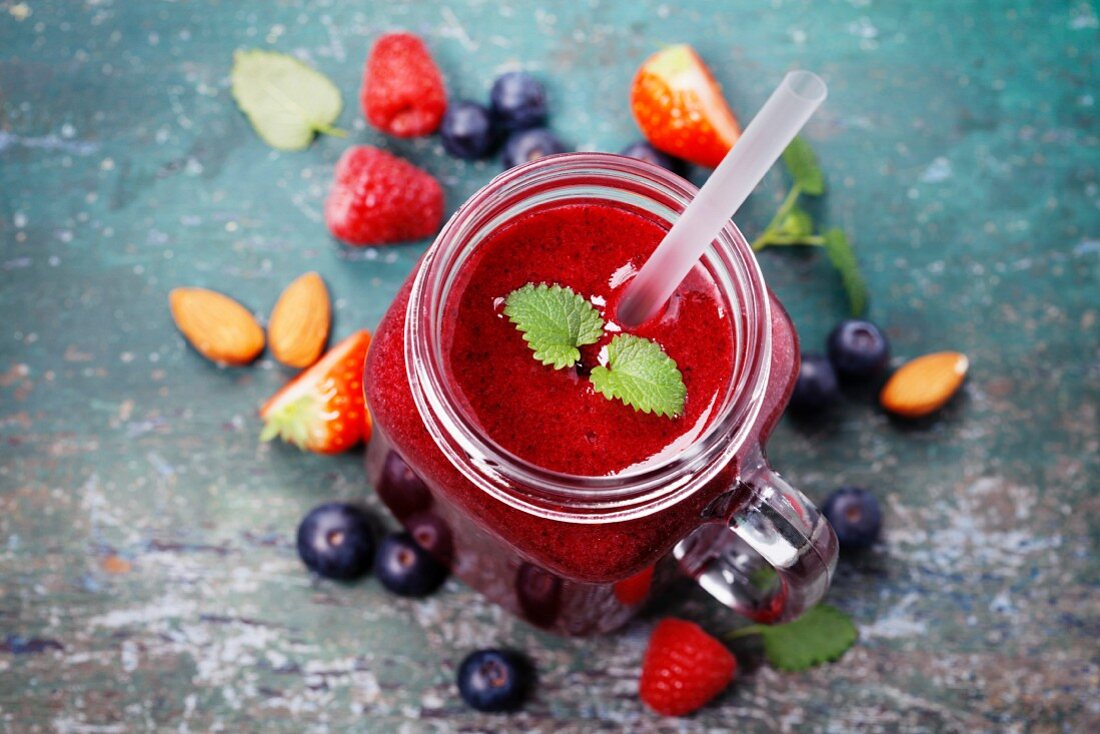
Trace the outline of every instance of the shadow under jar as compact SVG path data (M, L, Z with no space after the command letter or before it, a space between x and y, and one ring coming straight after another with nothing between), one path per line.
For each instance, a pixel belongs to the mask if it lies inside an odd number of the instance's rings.
M762 446L786 404L799 368L798 343L788 315L766 287L752 252L731 221L660 314L634 332L660 342L683 371L688 396L683 414L675 419L641 413L595 393L587 378L599 345L584 351L580 365L556 371L535 361L522 336L499 311L510 290L531 281L567 284L599 307L614 333L614 306L630 279L697 191L690 183L652 164L609 154L579 153L542 158L499 175L458 210L409 277L377 329L366 363L364 384L375 427L367 458L369 478L391 510L415 535L419 527L454 573L490 599L537 626L569 635L604 633L622 625L679 575L693 578L719 601L753 620L770 623L792 619L823 597L836 564L837 546L833 532L811 503L769 469ZM421 481L394 481L403 467L398 454Z

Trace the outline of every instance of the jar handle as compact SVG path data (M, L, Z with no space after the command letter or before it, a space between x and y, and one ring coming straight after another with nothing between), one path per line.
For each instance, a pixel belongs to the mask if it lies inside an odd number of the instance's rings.
M732 511L723 518L729 532L690 536L675 547L673 553L684 569L709 593L725 605L756 622L775 623L793 620L822 599L828 589L837 562L838 544L833 529L812 503L771 469L760 450L745 460Z

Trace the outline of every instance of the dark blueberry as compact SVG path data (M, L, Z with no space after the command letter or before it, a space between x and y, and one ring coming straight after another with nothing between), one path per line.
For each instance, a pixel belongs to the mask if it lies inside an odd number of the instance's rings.
M434 559L430 553L419 546L410 533L406 532L392 533L381 541L375 558L374 573L382 584L393 593L403 596L416 597L425 596L435 591L441 585L448 575L447 568Z
M645 161L666 169L672 172L682 176L686 173L687 165L683 160L674 157L657 149L646 141L640 141L632 144L621 151L621 155Z
M443 519L434 513L427 512L414 515L404 520L406 529L420 547L427 551L442 564L449 566L453 559L454 549L453 536L449 527Z
M827 350L829 358L838 374L843 378L862 379L871 377L885 369L889 361L889 342L881 330L871 322L860 320L847 320L840 323L830 334L827 340Z
M440 131L441 139L444 149L451 155L464 160L473 160L485 157L494 147L495 137L489 111L482 105L469 101L460 101L449 106L442 120Z
M524 617L536 626L547 627L558 617L561 605L562 582L559 577L537 566L527 563L522 563L518 570L515 582L515 590Z
M426 484L397 453L392 451L387 454L376 488L377 493L397 518L402 520L407 516L425 510L430 506L432 499L430 491Z
M827 358L821 355L804 355L801 360L799 375L790 399L790 408L795 412L807 414L822 410L835 401L839 395L837 378L832 365Z
M878 538L881 528L881 514L878 502L874 495L864 489L846 485L834 491L826 498L821 510L836 533L839 542L842 548L853 550L863 549L872 545Z
M302 560L308 568L323 577L342 580L351 580L364 575L370 568L375 549L369 519L359 507L343 503L328 503L313 509L300 524L297 533L297 549Z
M521 130L538 126L545 122L547 115L546 93L543 84L526 72L517 71L505 73L494 82L490 95L492 112L496 122L503 130Z
M461 697L471 707L482 712L499 712L515 710L522 704L528 692L532 676L529 663L520 655L509 650L486 649L473 652L462 661L457 674L457 683Z
M503 166L505 170L535 160L544 156L566 152L566 146L550 131L544 128L536 128L512 133L506 141L503 154Z

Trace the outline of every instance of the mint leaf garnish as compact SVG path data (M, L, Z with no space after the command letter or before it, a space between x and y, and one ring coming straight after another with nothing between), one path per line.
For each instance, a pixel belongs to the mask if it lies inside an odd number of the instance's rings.
M576 364L581 358L579 347L596 343L603 334L605 323L598 310L590 303L567 286L530 283L508 294L503 312L522 334L538 361L557 370ZM629 334L618 334L607 345L607 364L592 368L590 379L595 390L609 399L617 399L636 410L672 417L682 412L686 396L686 388L677 365L656 342Z
M810 145L801 136L796 136L782 154L782 158L796 185L804 193L815 196L823 195L825 188L823 174L819 167L814 153Z
M233 96L238 106L248 117L257 133L269 145L280 150L300 150L307 147L317 132L341 136L347 133L332 127L342 108L341 95L337 87L324 75L295 58L284 54L256 49L236 52L230 78Z
M544 364L559 369L573 365L581 359L578 347L595 343L602 334L604 322L596 308L569 287L529 284L509 293L506 299L504 313L523 335L534 353L535 358Z
M632 335L620 334L613 339L607 348L608 365L593 367L590 378L595 389L609 399L618 399L625 404L643 412L674 417L682 412L686 396L686 388L676 362L670 358L656 342Z
M802 671L822 663L836 661L854 644L858 636L857 630L849 617L831 605L821 604L809 610L800 618L787 624L771 626L765 625L752 625L741 628L728 635L728 640L751 635L761 635L765 654L771 666L784 671Z
M852 316L859 316L865 308L867 297L866 286L859 269L858 262L846 236L842 230L833 228L823 234L825 251L830 260L839 272L850 303L850 308Z

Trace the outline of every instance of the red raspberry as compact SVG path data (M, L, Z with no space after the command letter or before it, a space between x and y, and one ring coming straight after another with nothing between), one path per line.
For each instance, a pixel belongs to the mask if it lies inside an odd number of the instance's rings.
M703 631L698 625L671 617L660 622L653 632L645 658L640 683L640 697L656 713L667 716L682 716L697 710L725 689L734 677L737 665L735 657L723 644Z
M381 36L375 43L367 59L361 93L361 102L365 116L370 124L384 132L400 137L414 137L428 135L437 131L446 108L446 95L442 76L423 41L411 33L392 33Z
M614 595L619 602L625 605L636 605L645 600L650 590L654 569L653 565L632 576L616 582L613 587Z
M325 219L330 232L339 239L353 245L375 245L421 239L435 234L439 228L443 213L444 201L442 188L433 176L406 161L379 149L368 146L356 146L347 150L336 165L333 184L325 205Z

